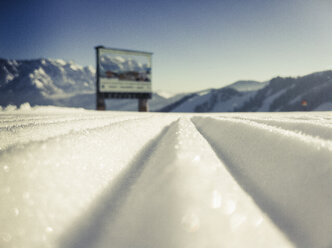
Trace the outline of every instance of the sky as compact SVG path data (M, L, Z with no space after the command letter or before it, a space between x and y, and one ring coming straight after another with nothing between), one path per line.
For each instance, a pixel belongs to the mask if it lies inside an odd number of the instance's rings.
M82 0L59 0L55 1L37 0L1 0L0 5L0 57L8 59L24 59L47 58L70 60L82 65L96 66L95 46L100 45L107 47L153 52L152 72L153 78L153 89L174 92L187 92L213 88L219 88L239 80L249 80L266 81L277 76L299 76L332 68L332 0L153 0L96 0L92 1Z

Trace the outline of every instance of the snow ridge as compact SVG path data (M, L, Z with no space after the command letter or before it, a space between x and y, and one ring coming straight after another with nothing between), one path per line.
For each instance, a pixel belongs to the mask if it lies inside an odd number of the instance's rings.
M325 71L318 73L314 73L303 77L293 78L283 78L279 77L271 79L269 82L261 83L253 81L240 81L225 87L218 89L212 89L202 92L205 94L196 93L195 97L188 98L179 105L173 106L171 105L164 108L172 112L266 112L289 111L307 111L322 110L326 111L331 110L332 88L332 71ZM301 101L306 101L307 105L303 106Z
M216 152L226 165L236 179L249 194L254 198L257 203L298 247L329 247L332 242L329 232L332 227L332 219L327 206L331 206L332 202L328 195L332 180L330 173L322 176L322 171L330 171L332 162L331 149L331 142L275 127L244 120L236 120L227 118L217 119L210 119L196 118L195 123L200 131L212 145ZM218 127L219 133L214 132ZM317 160L319 165L317 169Z

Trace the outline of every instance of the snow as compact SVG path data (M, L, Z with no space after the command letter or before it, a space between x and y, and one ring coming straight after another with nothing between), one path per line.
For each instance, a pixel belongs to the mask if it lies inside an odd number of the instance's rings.
M331 111L332 109L332 102L328 102L324 103L319 106L314 110L316 111Z
M209 94L211 90L209 89L205 89L207 90L203 90L196 93L200 96L203 96Z
M255 92L250 92L246 93L242 93L242 95L240 96L235 96L230 99L227 101L221 101L217 102L211 111L212 112L230 112L234 111L234 109L241 106L252 97L257 93Z
M266 99L265 98L263 103L262 106L256 111L261 112L268 112L270 108L270 106L273 102L275 100L280 96L286 92L287 92L288 88L281 90L278 92L274 94L269 96Z
M8 248L19 247L81 248L128 247L148 248L193 247L332 247L332 216L330 212L332 205L332 112L296 113L171 114L98 111L53 107L32 107L25 103L18 108L8 107L0 110L0 247Z
M75 71L83 70L82 69L82 67L72 63L70 63L70 69L71 69Z
M61 59L55 59L54 61L59 64L63 66L67 64L68 63Z
M86 69L86 70L90 72L90 74L94 75L96 73L96 69L95 68L91 66L87 66Z
M8 73L5 78L5 83L7 83L14 79L16 77L13 75Z
M186 101L172 110L172 112L195 112L195 107L209 100L212 94L212 93L208 91L203 91L205 92L201 92L201 94L195 96L190 98Z
M332 240L330 233L332 226L332 218L329 207L332 203L330 192L332 185L332 174L327 172L331 170L332 162L332 145L331 140L325 140L303 133L299 133L286 129L246 120L227 118L222 118L218 120L211 119L197 120L199 129L213 145L219 154L226 163L233 174L256 200L263 210L267 212L280 228L289 233L291 239L300 247L330 247ZM217 133L213 130L222 126ZM245 141L250 139L250 145Z

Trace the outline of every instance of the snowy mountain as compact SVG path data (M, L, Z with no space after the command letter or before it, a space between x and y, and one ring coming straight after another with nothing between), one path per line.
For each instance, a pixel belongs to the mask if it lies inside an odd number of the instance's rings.
M294 78L289 77L285 78L277 77L265 83L261 83L253 81L240 81L225 87L218 89L212 89L203 91L188 95L176 102L168 106L164 107L161 111L170 112L264 112L287 111L311 111L315 110L320 111L332 110L332 71L325 71L321 72L315 73L302 77Z
M91 67L81 67L72 62L66 62L62 60L41 59L31 60L8 60L0 59L0 105L4 106L10 104L19 105L27 101L32 105L55 105L66 106L65 102L72 98L78 97L78 95L84 99L87 95L93 94L94 90L95 70Z
M236 111L256 111L260 112L269 111L293 111L310 110L308 111L317 110L332 110L329 106L331 106L332 100L332 70L330 70L311 74L303 77L293 78L289 77L285 78L278 77L271 80L267 86L257 92L252 98L236 109Z
M10 60L0 59L0 106L4 107L10 104L18 106L26 102L33 106L36 105L50 105L70 107L80 107L88 109L95 109L95 70L91 67L83 67L78 65L73 62L66 62L62 60L45 59L25 60ZM133 111L137 110L137 100L127 99L120 100L106 100L107 109L114 110L124 110ZM183 96L183 94L175 95L172 97L164 97L155 92L149 103L151 110L156 110L177 100ZM119 60L121 58L108 58L113 60L113 66L125 67L129 70L138 67L145 69L145 67L134 61Z
M235 108L247 101L256 94L256 91L240 92L231 88L226 87L219 89L212 89L186 95L181 99L165 107L160 110L162 112L233 112Z

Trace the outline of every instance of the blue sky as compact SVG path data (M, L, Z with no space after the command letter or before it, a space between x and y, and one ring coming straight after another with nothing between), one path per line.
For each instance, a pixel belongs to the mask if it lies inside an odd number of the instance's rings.
M28 1L2 0L0 4L0 57L13 59L58 58L74 61L79 64L95 66L95 53L94 46L99 45L110 47L153 52L153 88L176 92L193 91L209 88L218 88L241 79L264 81L276 76L297 76L332 68L332 0L170 0L166 1L156 0L113 0L75 1L65 0L50 1L32 0Z

